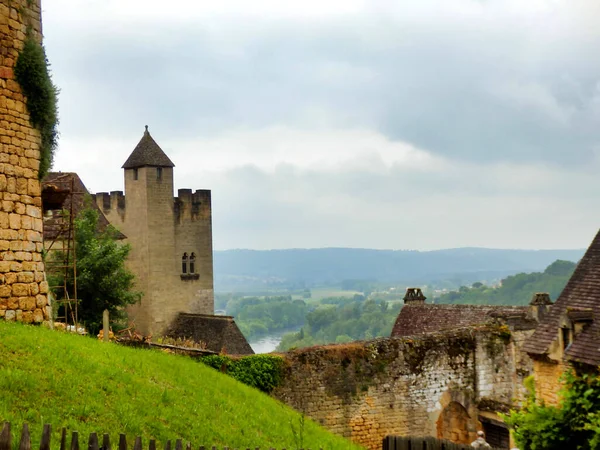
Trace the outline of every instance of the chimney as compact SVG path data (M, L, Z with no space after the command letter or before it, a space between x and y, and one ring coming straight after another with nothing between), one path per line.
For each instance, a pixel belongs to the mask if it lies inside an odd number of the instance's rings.
M549 293L540 292L534 294L530 303L530 312L531 314L537 322L541 322L553 303L550 298Z
M407 288L406 293L404 299L404 304L424 304L426 299L422 292L420 288Z

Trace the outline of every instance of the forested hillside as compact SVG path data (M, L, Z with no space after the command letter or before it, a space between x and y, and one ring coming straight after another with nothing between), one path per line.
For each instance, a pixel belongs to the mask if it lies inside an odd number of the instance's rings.
M436 300L437 303L484 304L493 305L528 305L534 292L548 292L552 300L556 300L575 269L576 264L569 261L557 260L546 268L543 272L522 273L504 278L499 287L492 287L476 283L469 287L463 286L457 291L453 291L443 295Z
M576 261L582 256L584 250L504 250L477 248L466 248L430 251L425 252L341 248L325 248L321 249L295 249L260 251L256 250L238 250L216 251L214 255L215 287L218 292L225 292L245 290L301 289L318 285L338 285L348 279L414 284L427 284L434 280L454 278L464 283L470 281L498 279L520 272L540 271L557 259Z

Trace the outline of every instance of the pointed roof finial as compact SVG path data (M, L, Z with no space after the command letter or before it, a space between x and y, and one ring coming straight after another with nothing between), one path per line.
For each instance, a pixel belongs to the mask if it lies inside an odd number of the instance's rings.
M144 134L139 142L122 167L125 169L131 169L145 166L160 167L175 167L172 162L150 135L148 131L148 127L146 124Z

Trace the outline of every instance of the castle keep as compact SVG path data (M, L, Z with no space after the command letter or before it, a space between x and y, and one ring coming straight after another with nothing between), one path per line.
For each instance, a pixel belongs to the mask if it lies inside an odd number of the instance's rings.
M174 164L154 140L146 127L143 136L123 166L125 191L95 194L95 201L111 224L125 235L132 248L128 261L129 268L136 274L136 289L143 291L142 302L127 309L129 317L139 331L145 334L163 334L179 313L212 314L214 309L211 206L211 190L178 189L178 197L173 197L174 187L173 180Z
M49 319L49 308L46 303L48 286L44 279L44 266L42 260L42 204L38 172L40 161L40 133L32 127L22 91L15 79L14 68L25 41L28 27L34 38L41 40L41 8L39 0L0 0L0 319L40 323Z

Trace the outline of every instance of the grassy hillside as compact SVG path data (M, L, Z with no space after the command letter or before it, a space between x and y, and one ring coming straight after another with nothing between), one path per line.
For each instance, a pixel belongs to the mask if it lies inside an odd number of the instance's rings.
M301 415L269 397L191 359L149 350L138 350L45 329L0 321L0 421L7 420L20 427L23 422L28 422L37 445L43 422L52 424L56 443L59 427L83 433L85 443L89 432L109 432L115 444L121 431L130 439L139 434L145 440L155 438L161 447L167 439L183 438L197 445L234 447L319 448L336 449L359 448L307 420L304 427L302 444L295 439L292 427L299 429Z

